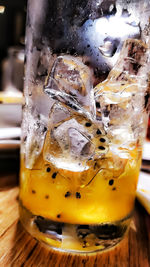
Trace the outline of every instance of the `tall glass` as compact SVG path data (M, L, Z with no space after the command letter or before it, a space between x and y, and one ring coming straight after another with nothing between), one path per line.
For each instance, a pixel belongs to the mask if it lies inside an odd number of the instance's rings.
M89 0L80 1L76 0L55 1L51 0L29 0L26 31L26 48L25 81L24 91L26 103L24 107L22 129L20 192L20 219L25 228L35 237L53 248L65 251L80 252L89 252L101 251L111 247L118 243L127 231L134 206L137 183L141 161L142 147L145 136L148 113L147 109L149 94L149 56L149 25L150 5L149 1L135 1L113 0L109 1Z

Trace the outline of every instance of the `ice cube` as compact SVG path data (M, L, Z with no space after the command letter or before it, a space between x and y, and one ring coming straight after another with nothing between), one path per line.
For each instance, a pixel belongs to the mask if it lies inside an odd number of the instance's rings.
M115 179L119 178L120 175L124 172L125 168L126 165L128 160L120 157L112 153L109 153L109 156L107 156L103 158L98 160L97 165L99 166L99 170L100 174L103 174L103 177L108 180L109 179Z
M90 118L91 118L91 114L86 111L76 100L75 98L64 92L58 91L54 90L56 89L49 88L47 88L43 91L52 99L58 100L58 101L71 108L77 112L81 113L85 115Z
M82 61L74 57L70 56L61 56L56 59L51 72L50 77L54 78L58 83L59 84L59 88L67 93L71 94L71 95L79 98L79 103L81 100L81 103L84 102L84 98L81 98L87 96L91 90L92 86L91 78L91 73L88 67L82 63ZM47 80L49 86L49 79L48 81Z
M112 154L108 155L110 156L99 160L100 169L101 175L103 172L103 176L106 178L104 179L117 179L125 172L125 168L128 161L128 159L120 157L119 156L112 153Z
M88 139L81 133L77 129L72 127L73 128L69 128L68 132L70 147L70 153L76 157L80 157L80 155L83 157L87 157L90 149L91 144L89 139Z
M120 177L123 173L124 175L126 165L128 161L129 155L129 153L128 152L128 157L124 158L121 154L121 157L111 152L110 151L107 155L99 159L97 159L93 161L89 161L87 164L89 165L89 169L84 171L81 176L80 179L80 187L83 188L90 185L93 181L95 179L96 179L101 176L103 179L108 180L121 178ZM97 175L98 173L98 177Z
M139 40L133 39L129 39L125 41L118 60L114 67L110 72L107 79L104 82L97 85L94 90L97 97L103 94L107 94L107 101L111 103L112 102L116 103L123 102L125 98L129 98L133 95L131 94L146 90L145 84L148 86L148 72L146 63L148 59L148 48L146 44ZM143 85L141 89L142 83Z
M134 124L139 125L139 116L141 112L141 110L139 106L139 111L136 110L134 104L134 93L130 92L126 93L124 90L122 94L111 92L113 93L107 92L104 87L104 92L101 93L96 99L96 103L100 103L99 104L99 106L97 105L97 120L99 120L99 114L101 114L100 118L104 126L106 133L107 131L108 139L112 141L111 142L110 148L113 152L117 153L116 151L117 149L117 152L120 147L125 148L134 143L135 145L136 141L135 135L134 133L135 131L133 126ZM111 88L111 83L110 86Z
M134 132L131 126L131 124L127 125L121 125L121 124L117 126L113 126L109 127L108 133L108 137L111 141L110 150L113 154L117 155L121 158L128 159L129 157L129 153L130 151L135 149L137 145L138 140L135 136Z
M54 103L52 107L51 112L49 115L49 120L50 128L53 127L53 126L63 122L64 121L70 118L72 113L71 114L71 110L61 104L60 105L57 101L56 103Z
M132 129L134 134L136 128L143 122L144 98L144 92L140 92L139 85L135 82L130 82L129 78L127 83L122 85L120 82L112 83L109 81L105 84L98 85L97 88L99 87L100 91L95 98L97 109L96 107L97 120L101 120L107 133L110 131L110 127L116 127L120 128L123 126L128 128L129 124ZM119 90L120 87L120 92Z
M139 40L133 39L129 39L125 41L118 60L116 64L109 74L107 79L103 82L99 84L94 88L96 105L97 108L96 113L97 120L101 120L103 123L106 131L109 131L109 125L117 127L124 125L130 125L134 130L138 124L140 120L140 115L142 112L144 104L144 95L148 90L148 73L146 64L148 59L148 49L146 44ZM128 136L132 137L130 134Z
M82 153L81 153L85 145L90 143L90 139L87 139L80 131L84 132L84 128L73 118L69 120L62 123L61 124L61 125L56 128L56 131L54 128L54 137L59 144L61 148L63 151L67 149L69 150L70 154L76 156L74 157L78 157L82 156Z
M89 159L94 159L100 158L108 152L109 147L109 143L108 139L105 135L102 125L98 125L87 118L81 114L75 112L71 109L66 107L59 103L55 103L52 109L50 116L49 123L49 127L44 145L44 160L51 162L58 168L66 169L74 171L82 171L87 168L86 163Z
M146 69L147 67L145 66L147 62L148 58L148 49L147 45L140 40L134 39L129 39L125 41L118 60L114 68L125 72L128 72L129 75L143 76L143 73L144 75L147 73L144 73Z
M71 102L72 106L73 109L75 105L80 107L84 107L85 110L89 111L93 114L95 114L94 100L92 81L92 75L91 71L81 60L81 59L73 57L74 56L59 56L55 61L51 70L50 74L48 75L46 83L43 90L53 98L64 102L65 100L65 104ZM74 102L75 104L74 106L73 104Z
M52 162L55 166L59 168L64 169L75 171L82 171L86 168L85 164L88 159L89 158L93 156L94 152L94 146L86 136L82 134L79 130L82 126L74 119L69 119L71 120L64 121L59 125L55 126L49 133L46 138L46 141L44 147L44 157L46 161ZM86 148L86 154L84 151L85 146Z

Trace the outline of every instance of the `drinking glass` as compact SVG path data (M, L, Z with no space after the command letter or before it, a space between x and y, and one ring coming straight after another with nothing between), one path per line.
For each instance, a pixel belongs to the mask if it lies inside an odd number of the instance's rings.
M148 115L149 83L149 36L150 26L149 22L150 8L149 1L101 0L63 0L28 0L26 35L25 83L24 85L25 105L23 111L20 182L20 220L29 233L52 248L62 251L81 253L88 253L105 250L117 244L123 237L128 230L133 210L137 183L140 169L143 141L145 137Z

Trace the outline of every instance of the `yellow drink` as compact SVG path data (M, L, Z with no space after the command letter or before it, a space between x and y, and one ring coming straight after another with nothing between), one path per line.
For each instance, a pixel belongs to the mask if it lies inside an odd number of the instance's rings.
M41 154L35 163L32 170L24 168L26 167L22 163L21 174L20 199L22 204L33 216L41 216L54 222L59 222L68 224L87 225L113 224L126 218L130 215L133 209L137 182L139 171L141 158L141 154L137 149L128 152L129 159L120 158L120 165L123 169L107 169L108 164L114 157L116 161L116 156L108 153L108 160L100 159L95 161L96 165L105 165L105 169L101 168L97 173L94 178L89 180L89 177L93 177L93 173L96 173L92 165L88 171L78 172L74 172L68 171L54 167L53 165L43 160L43 155ZM82 246L80 241L73 242L69 241L70 248L80 250ZM63 241L61 245L58 241L57 246L66 249L68 244ZM44 237L43 238L40 233L36 236L46 241ZM50 244L53 245L50 238L48 238ZM81 184L85 175L84 184Z

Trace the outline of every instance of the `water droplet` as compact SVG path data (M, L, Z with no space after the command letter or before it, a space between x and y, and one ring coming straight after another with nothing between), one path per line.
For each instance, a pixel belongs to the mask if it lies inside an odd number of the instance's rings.
M102 55L106 57L112 57L115 53L117 49L118 43L116 40L112 40L112 39L107 38L104 40L104 44L103 45L99 47L99 49Z

